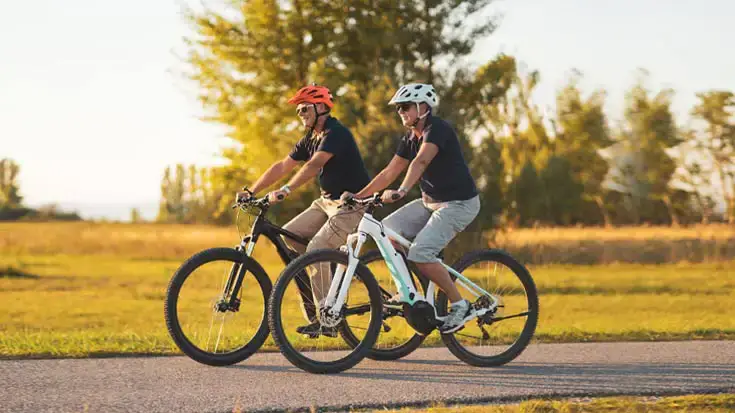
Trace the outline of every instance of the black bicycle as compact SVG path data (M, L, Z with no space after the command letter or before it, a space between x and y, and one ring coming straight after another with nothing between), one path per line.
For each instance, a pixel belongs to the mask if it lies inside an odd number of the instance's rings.
M269 221L266 215L270 206L267 197L251 198L238 199L232 208L238 208L237 223L238 229L242 215L251 218L250 233L240 237L241 243L233 248L212 248L201 251L188 258L174 273L168 286L164 307L164 312L167 328L174 342L181 351L194 360L207 365L218 366L230 365L243 361L253 354L263 345L269 334L267 318L267 301L272 289L272 282L266 270L252 255L256 244L262 235L273 244L284 266L300 255L286 244L283 237L307 246L308 240ZM318 311L313 299L313 293L309 275L302 273L295 278L300 303L293 305L301 309L292 311L294 318L312 323L318 321ZM393 340L388 344L376 344L373 356L377 359L395 359L405 356L421 344L416 338L411 337L407 340ZM381 273L378 269L386 268L382 257L377 250L361 256L360 261ZM391 321L385 320L383 329L390 330ZM349 334L343 338L348 342L355 339ZM387 298L391 293L384 291ZM279 273L282 268L275 269Z
M300 254L287 246L282 236L303 245L309 244L307 240L274 224L267 219L266 214L270 206L267 197L251 198L238 199L232 208L239 208L237 221L238 225L242 212L252 218L251 233L241 237L241 243L233 248L212 248L196 253L182 264L171 278L166 295L164 311L167 328L172 338L181 351L194 360L208 365L219 366L234 364L244 360L257 351L267 339L269 333L266 305L273 285L265 268L251 256L256 243L262 235L273 244L282 262L286 265ZM307 274L300 274L297 284L301 294L303 316L312 322L317 320L316 308L313 304L311 285Z

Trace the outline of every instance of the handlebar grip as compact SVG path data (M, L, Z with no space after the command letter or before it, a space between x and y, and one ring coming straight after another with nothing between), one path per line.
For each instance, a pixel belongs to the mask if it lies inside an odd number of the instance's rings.
M278 194L277 197L278 200L282 200L286 197L282 194Z
M391 199L395 201L396 200L400 199L401 198L400 194L396 193L393 193L391 197Z

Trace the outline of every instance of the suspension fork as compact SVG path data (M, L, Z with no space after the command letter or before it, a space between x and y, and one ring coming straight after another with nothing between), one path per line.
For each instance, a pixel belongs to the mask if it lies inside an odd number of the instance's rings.
M232 267L226 284L222 294L222 300L227 302L228 309L235 311L239 310L240 303L239 294L245 275L246 269L242 262L235 262ZM248 242L246 243L244 238L241 244L235 247L235 250L248 257L249 257L259 237L259 231L257 231L257 221L254 226L254 230Z
M330 288L326 298L326 306L333 316L337 316L341 311L356 268L359 263L358 255L367 237L365 233L360 232L356 234L350 234L345 245L340 249L348 253L348 265L337 264Z

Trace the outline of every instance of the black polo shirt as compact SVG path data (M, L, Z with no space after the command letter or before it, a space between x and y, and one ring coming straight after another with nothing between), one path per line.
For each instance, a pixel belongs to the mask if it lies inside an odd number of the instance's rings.
M426 119L422 137L416 137L410 129L401 139L396 154L405 159L412 161L416 156L423 142L433 143L439 148L438 152L427 167L423 175L420 179L420 187L423 192L433 199L439 201L467 200L472 198L478 194L477 187L462 153L460 144L456 133L449 123L435 116L429 115Z
M321 151L334 154L319 172L319 183L323 194L333 200L339 199L342 193L346 191L353 193L358 192L370 182L370 178L355 140L351 132L336 119L330 116L326 121L324 127L324 135L320 138L312 138L313 132L306 135L295 145L290 154L291 158L297 161L309 161L316 152Z

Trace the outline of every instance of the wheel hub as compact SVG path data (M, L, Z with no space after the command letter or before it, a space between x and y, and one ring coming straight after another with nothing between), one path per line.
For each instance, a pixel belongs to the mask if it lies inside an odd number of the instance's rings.
M341 314L334 315L330 312L330 308L320 308L320 324L325 327L335 327L340 324L343 318Z

